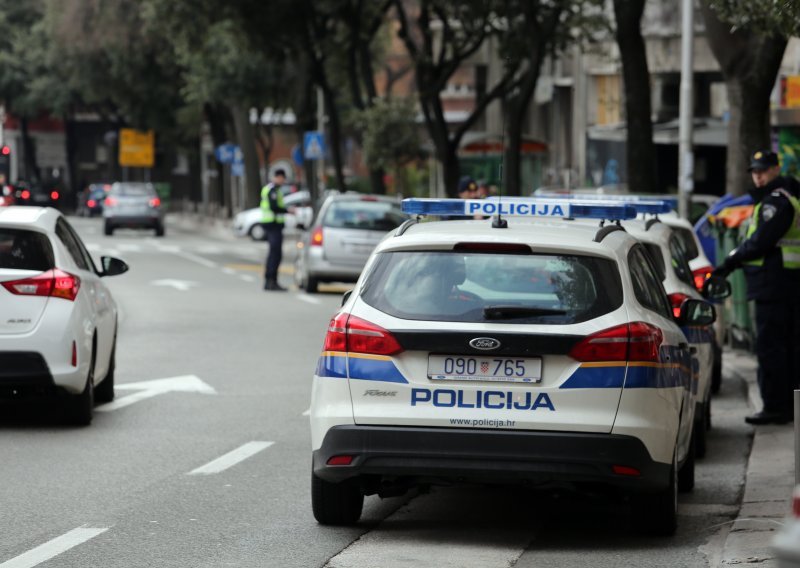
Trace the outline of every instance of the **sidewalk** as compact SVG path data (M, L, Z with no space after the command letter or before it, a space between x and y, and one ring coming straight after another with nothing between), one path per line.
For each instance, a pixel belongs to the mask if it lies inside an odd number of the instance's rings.
M773 568L778 566L770 547L773 537L790 511L790 503L794 482L794 429L792 423L782 426L771 425L754 427L754 438L746 472L744 494L740 511L725 541L719 566L754 564L764 568ZM761 401L756 380L757 363L754 356L746 352L726 350L723 359L726 372L744 380L748 390L748 404L753 411L761 410Z

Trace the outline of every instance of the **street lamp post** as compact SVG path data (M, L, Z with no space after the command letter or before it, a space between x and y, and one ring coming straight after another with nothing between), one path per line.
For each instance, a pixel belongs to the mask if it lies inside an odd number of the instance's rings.
M694 172L693 133L693 92L694 4L694 0L682 0L681 72L680 93L679 155L679 216L688 219L690 198L694 188L693 178Z

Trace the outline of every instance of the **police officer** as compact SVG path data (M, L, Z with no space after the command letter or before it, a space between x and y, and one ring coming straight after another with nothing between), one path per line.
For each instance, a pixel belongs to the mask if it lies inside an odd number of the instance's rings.
M475 199L478 187L474 179L470 176L462 176L459 181L458 188L458 198L464 200ZM443 216L443 219L454 220L469 220L474 218L473 216L459 215L450 215L446 216Z
M749 192L755 204L746 232L746 240L726 258L713 274L724 277L737 268L744 268L748 289L748 299L755 301L757 334L756 351L758 362L758 383L763 403L763 410L744 419L751 424L782 424L793 420L793 390L799 387L800 363L800 290L800 184L795 179L781 176L777 154L766 149L753 154L749 168L755 187Z
M278 283L278 270L282 257L283 234L284 224L284 215L289 212L293 212L293 208L289 209L285 208L282 193L280 189L286 180L285 170L281 169L275 169L272 182L262 188L260 205L262 212L262 223L265 229L266 236L269 246L265 264L265 276L264 289L274 291L286 291Z

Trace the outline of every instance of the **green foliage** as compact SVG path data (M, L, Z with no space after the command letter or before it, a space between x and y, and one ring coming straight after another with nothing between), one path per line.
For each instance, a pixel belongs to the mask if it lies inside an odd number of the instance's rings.
M756 2L752 0L711 0L707 3L717 13L721 20L729 23L736 28L747 28L768 35L776 34L788 37L800 35L800 3L796 0L765 0Z
M416 113L413 101L406 99L376 100L373 106L359 113L356 123L363 132L363 147L368 166L372 169L386 169L395 168L415 158L419 152L419 142L417 126L415 120Z

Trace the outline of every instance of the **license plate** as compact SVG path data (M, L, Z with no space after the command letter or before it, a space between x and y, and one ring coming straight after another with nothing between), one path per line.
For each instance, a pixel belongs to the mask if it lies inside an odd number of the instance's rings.
M542 362L541 358L483 357L476 357L456 355L429 355L428 377L432 380L507 382L534 383L541 383L541 374Z

